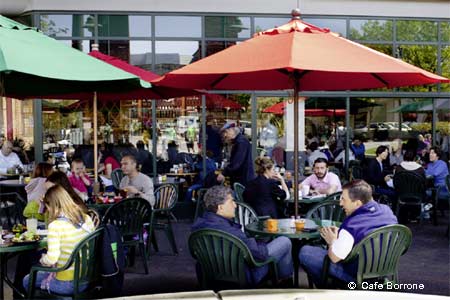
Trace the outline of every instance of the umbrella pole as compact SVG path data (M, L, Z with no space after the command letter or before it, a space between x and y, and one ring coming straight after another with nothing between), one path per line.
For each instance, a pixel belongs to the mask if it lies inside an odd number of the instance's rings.
M299 192L298 193L299 185L298 187L299 181L299 164L298 157L299 153L298 144L298 124L299 120L298 116L299 110L298 96L299 88L299 79L298 74L294 74L294 190L294 200L295 218L299 217L298 216Z
M94 92L93 99L93 116L94 136L94 192L95 190L96 185L98 182L98 148L97 129L97 125L98 127L97 120L97 92Z

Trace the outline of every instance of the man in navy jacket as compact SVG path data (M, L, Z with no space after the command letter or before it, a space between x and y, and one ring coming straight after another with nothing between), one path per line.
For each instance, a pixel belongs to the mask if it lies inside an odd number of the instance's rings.
M270 257L274 257L277 262L278 274L280 279L291 279L293 272L293 266L291 252L291 243L289 239L285 237L279 237L269 243L259 242L253 238L249 237L243 232L240 224L234 222L236 205L233 198L233 192L229 187L221 186L214 186L205 193L204 200L206 211L202 217L198 218L192 227L192 231L203 229L215 229L224 231L235 236L240 239L246 244L256 261L263 261ZM256 284L261 281L268 271L268 266L251 269L247 274L250 282Z
M254 172L251 145L247 138L241 133L239 128L233 123L226 123L222 129L222 132L224 140L232 145L229 164L224 168L223 174L230 177L231 184L238 182L245 186L248 181L252 180L255 176Z
M357 261L353 263L345 264L341 262L349 255L354 246L370 233L380 227L397 223L397 219L389 207L383 204L379 204L372 199L372 190L369 184L362 180L354 180L344 186L340 201L340 205L344 210L347 217L339 228L333 226L327 227L323 227L320 232L321 236L328 243L328 251L320 247L306 246L302 247L299 254L300 263L308 274L310 274L315 285L320 287L323 262L327 254L331 261L329 271L332 276L346 282L351 282L355 281L357 266Z

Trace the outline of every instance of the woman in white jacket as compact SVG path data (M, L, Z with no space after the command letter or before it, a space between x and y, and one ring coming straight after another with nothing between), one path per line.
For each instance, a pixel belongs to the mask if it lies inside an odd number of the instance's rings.
M34 217L42 221L44 220L43 216L38 212L40 203L47 190L45 183L47 178L53 171L53 167L51 164L42 162L44 163L40 163L35 167L32 178L29 183L25 186L25 190L27 194L27 200L28 204L24 210L23 215L27 218Z

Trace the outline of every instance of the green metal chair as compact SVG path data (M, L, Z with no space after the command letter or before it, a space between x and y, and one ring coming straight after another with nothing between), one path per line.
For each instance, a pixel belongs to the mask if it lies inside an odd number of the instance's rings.
M307 219L324 220L329 220L338 222L342 222L345 217L345 213L339 204L339 200L326 200L320 203L319 203L313 207L307 212L306 217Z
M236 207L234 221L242 226L242 231L245 232L245 226L250 223L257 221L260 219L264 219L269 218L268 216L258 217L258 216L251 206L245 203L240 202L236 202Z
M77 245L65 265L59 268L47 267L36 265L31 268L29 280L28 293L28 299L33 299L53 297L59 298L84 299L91 297L97 298L96 292L101 284L101 273L100 268L101 260L99 259L101 256L101 239L104 229L102 227L88 235L81 241ZM74 292L71 296L48 294L47 291L35 288L37 271L50 272L54 273L66 270L73 266L74 270ZM80 293L80 286L86 283L88 284L88 289Z
M111 176L112 182L115 189L118 190L120 189L120 183L122 179L124 176L123 171L119 168L112 171Z
M195 198L196 200L196 206L195 210L194 221L203 213L205 208L204 205L204 196L208 190L207 188L202 188L196 191L197 195Z
M238 182L235 182L233 185L233 190L235 191L236 195L236 201L240 202L244 202L243 194L245 190L245 186Z
M253 257L250 251L243 241L234 236L223 231L212 229L202 229L191 233L188 241L190 252L193 258L197 260L199 268L197 275L202 289L212 289L217 290L226 287L232 287L242 288L255 285L247 280L246 271L246 267L251 268L261 267L267 265L269 266L269 274L274 284L278 281L278 276L275 258L270 258L263 262L257 262Z
M415 207L418 214L420 214L421 206L424 202L426 198L426 184L425 177L414 172L406 171L400 171L395 173L393 180L394 185L398 198L397 205L395 211L398 218L402 217L403 219L404 214L400 215L400 210L402 207L406 207L410 210Z
M341 197L342 193L342 191L338 191L340 192L336 192L327 196L324 200L324 202L327 201L339 201Z
M174 253L174 254L178 254L178 252L172 227L171 222L172 210L175 206L177 202L178 196L177 187L173 184L163 184L157 188L154 192L155 198L155 203L152 210L150 219L150 223L146 224L148 231L147 246L150 247L150 238L154 237L154 230L164 230ZM155 239L151 242L153 242L156 251L158 251L158 247Z
M148 274L147 256L147 252L144 241L144 223L148 222L152 213L152 208L150 204L147 200L140 198L127 198L111 206L106 212L101 223L106 224L111 224L117 226L123 238L123 243L124 247L131 247L130 256L130 265L134 265L135 247L138 246L144 263L145 273Z
M356 260L358 264L356 279L356 288L361 290L361 286L364 281L383 279L385 284L388 280L394 283L398 283L398 274L397 270L400 256L406 253L411 243L412 235L410 229L403 225L396 224L382 227L375 230L368 235L355 246L347 257L342 263L349 263ZM330 261L327 255L324 261L322 273L322 281L325 289L328 284L328 280L332 279L329 273L329 267Z

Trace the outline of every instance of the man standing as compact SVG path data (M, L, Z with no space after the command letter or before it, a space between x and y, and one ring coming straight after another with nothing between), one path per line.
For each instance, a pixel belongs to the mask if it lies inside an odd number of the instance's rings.
M310 186L310 190L312 194L324 194L329 195L338 192L342 190L340 181L338 176L334 173L328 172L328 161L323 158L319 158L314 161L313 174L308 177L301 183L299 188L300 190L305 186Z
M142 173L137 170L137 162L136 158L132 155L126 155L122 157L121 164L121 168L125 176L122 179L120 183L120 190L127 190L127 197L139 197L149 201L152 206L154 205L155 201L153 190L153 183L150 177Z
M247 236L242 230L240 224L234 222L236 205L233 198L233 191L228 187L218 185L209 189L204 196L204 200L206 211L202 217L198 218L192 227L193 231L201 229L215 229L224 231L235 236L241 240L246 244L256 261L264 261L270 257L274 257L277 263L278 274L280 279L290 281L293 273L293 266L291 252L291 241L285 237L278 237L269 243L259 242L252 238ZM252 269L250 271L253 285L259 283L268 272L268 266Z
M226 123L222 129L224 141L229 143L232 145L229 164L224 168L223 174L230 177L231 185L238 182L244 185L255 177L251 149L251 145L246 137L240 131L239 127L235 127L235 123ZM222 180L223 178L217 179Z
M397 219L388 206L373 201L372 196L372 190L369 184L362 180L356 180L344 185L342 195L340 201L340 205L344 210L347 217L339 228L334 226L328 227L323 227L320 231L321 236L326 242L328 246L328 251L320 247L310 246L303 246L299 254L300 263L304 269L312 278L315 285L320 287L323 262L327 254L331 261L329 271L332 276L346 282L351 282L355 281L358 261L347 264L340 262L349 255L353 248L358 243L371 232L380 227L393 224L397 224Z
M12 170L13 169L15 173L16 168L19 167L23 169L23 165L19 158L17 154L13 152L13 145L11 141L7 140L3 143L0 153L0 173L4 174L8 173L8 169Z

